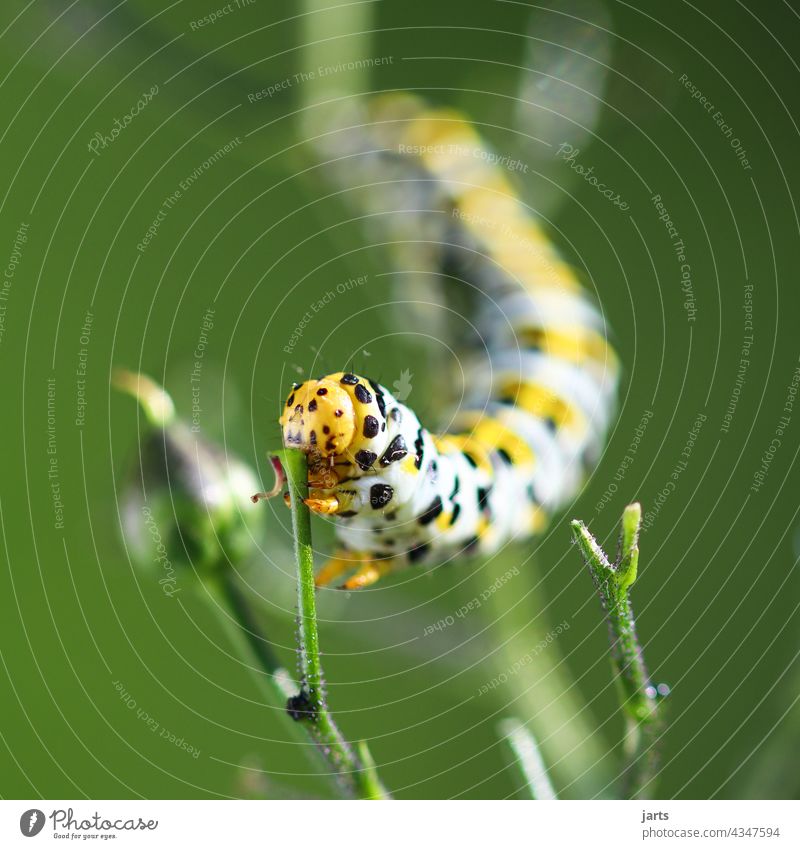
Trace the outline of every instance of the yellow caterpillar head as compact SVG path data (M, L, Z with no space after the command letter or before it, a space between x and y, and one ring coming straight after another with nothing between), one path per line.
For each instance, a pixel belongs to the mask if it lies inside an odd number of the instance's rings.
M339 382L330 378L305 382L295 387L289 396L279 421L282 428L284 446L291 448L297 448L306 452L317 451L324 457L344 453L350 446L356 434L356 417L351 396Z

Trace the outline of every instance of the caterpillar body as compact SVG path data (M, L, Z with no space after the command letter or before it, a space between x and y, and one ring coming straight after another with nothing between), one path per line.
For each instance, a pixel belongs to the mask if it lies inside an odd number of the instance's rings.
M439 202L448 216L447 237L440 243L440 268L477 288L485 296L475 320L489 356L470 371L467 400L447 434L431 434L412 411L377 382L343 371L293 386L280 419L285 446L304 450L309 457L310 508L336 518L340 552L322 568L317 584L329 585L347 573L354 572L342 585L349 590L367 586L386 574L409 565L434 565L459 554L490 553L512 539L526 538L545 528L548 516L576 492L585 472L600 454L616 390L619 361L606 339L603 318L497 165L498 160L466 119L454 111L428 108L417 97L395 96L375 102L383 142L392 137L392 146L380 155L412 160L413 180L424 182L429 202Z

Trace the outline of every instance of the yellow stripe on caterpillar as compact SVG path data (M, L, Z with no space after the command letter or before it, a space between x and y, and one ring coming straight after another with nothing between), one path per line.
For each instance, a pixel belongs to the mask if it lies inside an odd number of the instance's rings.
M513 465L533 465L535 461L535 456L529 444L516 432L503 423L496 419L476 411L471 411L458 415L455 426L466 431L488 451L502 451Z
M551 419L557 429L564 428L582 431L587 425L585 417L579 409L557 395L550 389L538 383L521 380L510 380L501 384L499 395L501 400L509 402L532 415L544 419Z
M617 356L601 334L590 328L582 326L569 327L565 326L557 329L537 327L521 327L515 331L521 345L539 349L548 354L572 363L583 365L592 360L610 370L617 370Z
M492 467L488 451L482 442L474 438L469 434L447 434L443 435L432 435L432 439L438 451L445 455L455 452L459 452L468 455L477 467L488 474L492 474Z

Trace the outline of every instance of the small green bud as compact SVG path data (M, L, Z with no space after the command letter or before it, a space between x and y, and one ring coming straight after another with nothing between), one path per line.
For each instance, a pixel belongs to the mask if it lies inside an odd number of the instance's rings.
M114 384L132 394L140 401L151 426L143 436L137 459L122 493L123 531L126 544L138 565L156 567L160 573L159 582L168 596L181 590L182 576L192 569L202 578L241 562L256 550L265 515L253 503L250 496L259 486L257 477L245 463L225 452L217 445L201 437L175 416L171 400L164 390L147 378L127 372L117 372Z

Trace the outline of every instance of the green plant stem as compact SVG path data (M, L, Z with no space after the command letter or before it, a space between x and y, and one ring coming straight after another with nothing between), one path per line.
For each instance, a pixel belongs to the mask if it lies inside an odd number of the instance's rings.
M316 611L316 591L314 578L310 512L305 503L308 494L306 454L298 450L288 449L280 454L286 472L290 491L292 522L298 573L298 610L301 689L299 694L289 699L288 708L290 715L305 726L318 744L338 776L346 792L352 796L364 799L389 798L388 794L378 778L372 759L364 742L359 745L360 756L343 736L327 707L320 653Z
M275 710L281 719L286 721L291 742L301 747L314 774L329 777L330 773L329 765L313 740L286 715L286 701L294 693L294 687L290 674L274 653L261 631L254 614L247 601L238 588L227 564L220 570L216 576L207 578L204 582L209 595L216 600L220 614L217 618L240 655L250 659L254 666L260 667L264 674L256 676L267 705ZM336 791L340 787L336 782Z
M291 676L274 652L270 644L263 634L253 611L235 581L235 577L229 569L223 569L220 574L217 581L220 596L227 604L229 610L240 626L241 636L248 642L249 650L266 674L277 694L286 699L292 692Z
M498 646L497 667L509 667L524 657L533 657L508 683L509 694L496 691L505 702L513 699L515 713L525 717L527 725L536 738L557 784L565 788L571 797L592 798L611 780L610 758L590 720L590 713L569 673L557 639L544 651L533 654L531 648L547 636L555 623L547 621L541 611L550 609L533 562L526 566L526 572L493 593L485 605L485 616L492 624L491 641ZM489 561L474 585L476 590L483 591L511 565L518 561L497 556ZM514 581L527 581L521 589ZM524 593L524 603L519 603L520 593Z
M512 753L516 764L525 781L530 797L535 800L555 800L557 797L548 775L546 767L536 740L528 728L515 718L507 718L500 722L498 728L500 734L507 743Z
M639 550L638 541L642 507L635 502L626 508L623 515L620 548L616 562L612 564L585 524L576 520L571 523L574 538L580 548L606 614L609 632L611 660L620 701L626 724L624 751L624 793L631 798L647 798L659 766L659 746L663 723L660 707L661 696L658 689L651 682L637 635L629 591L637 577Z

